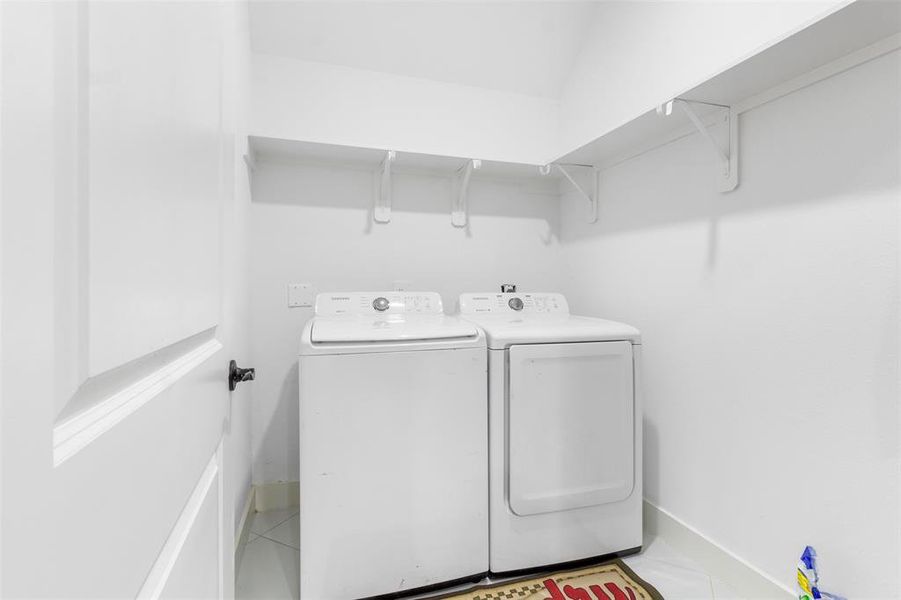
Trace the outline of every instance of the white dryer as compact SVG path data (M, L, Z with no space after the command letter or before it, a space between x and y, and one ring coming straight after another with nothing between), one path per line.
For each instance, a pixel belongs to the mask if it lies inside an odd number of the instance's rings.
M603 556L637 553L642 545L642 434L639 386L640 334L634 327L610 321L570 315L566 299L559 293L483 293L460 295L461 316L479 325L486 334L489 351L489 476L490 570L494 573L524 572L558 564L588 562Z
M319 294L314 316L304 329L299 360L300 411L300 595L302 600L341 600L397 593L444 584L481 579L488 570L486 346L483 333L471 323L443 314L440 296L434 293L384 292Z

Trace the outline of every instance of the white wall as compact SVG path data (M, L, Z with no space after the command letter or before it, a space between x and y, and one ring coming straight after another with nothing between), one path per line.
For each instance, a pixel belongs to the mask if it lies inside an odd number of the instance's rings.
M568 195L563 205L561 244L567 275L563 286L574 311L626 321L642 329L646 362L645 497L792 590L793 566L805 544L813 544L820 554L824 588L855 598L899 598L899 316L899 104L900 53L895 52L742 115L741 184L734 193L716 193L714 168L703 140L696 134L603 172L599 224L588 227L574 212L579 201Z
M337 2L316 0L300 2L252 2L250 12L252 48L254 52L368 70L555 99L582 44L598 2Z
M297 432L297 356L301 331L312 310L286 307L286 283L293 282L311 283L317 292L391 289L395 280L409 280L416 289L441 292L446 312L453 312L457 296L463 291L496 290L501 282L515 282L525 289L557 289L560 284L557 235L558 200L554 194L533 191L515 184L472 180L470 197L471 231L453 228L450 223L451 183L447 178L422 175L397 175L394 181L393 210L391 224L373 225L370 216L374 176L368 171L268 163L261 163L254 177L251 229L252 348L258 377L254 385L254 483L297 480L298 443Z
M552 158L556 133L556 101L544 98L281 57L254 53L251 124L251 133L255 135L318 142L524 163L544 164Z
M815 0L811 1L661 2L605 2L600 5L580 53L567 80L560 98L560 119L557 156L563 155L629 121L695 86L762 49L848 3L844 0Z

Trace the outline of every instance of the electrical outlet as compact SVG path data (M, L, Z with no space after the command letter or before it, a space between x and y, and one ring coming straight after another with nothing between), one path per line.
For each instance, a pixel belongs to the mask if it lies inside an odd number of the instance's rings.
M313 294L311 285L304 283L288 283L287 289L288 306L292 308L299 307L308 308L313 306Z

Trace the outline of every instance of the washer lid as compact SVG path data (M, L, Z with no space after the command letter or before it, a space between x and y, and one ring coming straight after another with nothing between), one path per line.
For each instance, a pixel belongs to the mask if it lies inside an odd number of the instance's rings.
M519 316L497 315L469 315L465 317L481 327L485 332L489 348L502 349L518 344L530 344L603 341L629 341L634 344L640 343L640 334L638 330L626 324L601 319L568 315L526 315Z
M389 342L396 341L455 339L478 337L479 332L475 325L457 318L439 315L405 316L393 315L383 318L376 318L352 315L337 317L316 317L312 323L310 338L313 343Z

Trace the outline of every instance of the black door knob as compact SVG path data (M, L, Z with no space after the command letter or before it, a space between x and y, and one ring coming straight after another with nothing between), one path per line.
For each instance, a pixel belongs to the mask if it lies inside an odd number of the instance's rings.
M251 381L255 379L255 368L239 368L235 360L231 360L229 364L228 384L230 391L234 391L238 382Z

